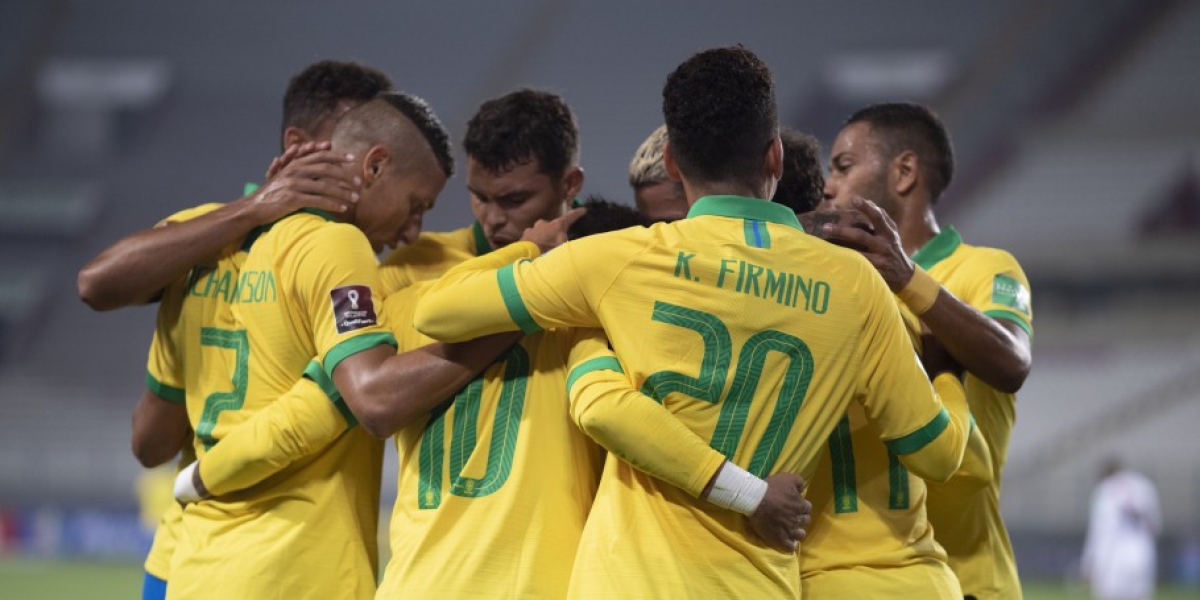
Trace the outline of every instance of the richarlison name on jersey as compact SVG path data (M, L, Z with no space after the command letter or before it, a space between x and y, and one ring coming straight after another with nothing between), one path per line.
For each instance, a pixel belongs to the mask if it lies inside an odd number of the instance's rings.
M707 284L726 291L740 293L775 302L780 305L801 309L816 314L824 314L829 307L831 288L829 283L789 272L780 272L744 260L734 259L720 259L717 265L710 259L696 259L696 253L688 253L680 251L673 274L677 278L696 283Z
M272 271L244 271L235 279L233 271L222 269L208 271L207 277L202 275L196 279L189 292L191 296L219 299L227 303L253 303L276 302L277 294L275 278Z

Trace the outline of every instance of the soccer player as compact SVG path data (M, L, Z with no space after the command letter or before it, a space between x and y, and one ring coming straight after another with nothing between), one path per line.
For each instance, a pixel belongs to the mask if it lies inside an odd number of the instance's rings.
M210 316L197 353L207 349L203 362L206 372L224 371L233 389L196 397L188 389L188 409L201 451L215 443L225 431L287 393L313 357L334 380L355 417L371 416L372 403L389 401L402 390L386 367L394 352L394 338L378 320L379 288L375 253L402 239L415 239L420 214L432 204L452 169L446 133L425 103L407 94L386 93L345 113L330 138L334 150L354 155L353 171L362 181L362 195L351 223L339 223L326 213L302 212L285 218L249 236L242 245L249 248L236 283L229 288L219 284L210 292L227 298L227 310ZM175 553L168 597L218 596L369 597L375 588L375 522L382 446L362 428L353 429L320 453L293 464L249 494L189 505L183 515L188 534Z
M960 466L968 427L965 405L940 404L910 349L888 288L860 256L805 235L790 210L762 199L772 197L783 163L772 80L768 68L750 51L739 47L703 51L684 62L669 76L662 95L669 141L664 157L668 174L681 180L691 206L687 220L599 235L571 242L545 255L535 244L519 243L453 268L420 299L414 318L417 329L436 339L454 341L494 332L565 327L603 327L629 378L738 467L718 473L713 489L750 496L759 485L746 478L784 472L811 475L827 438L851 402L859 401L910 470L935 479L946 479ZM635 455L608 461L577 555L570 592L574 597L800 597L797 557L756 542L740 515L717 509L634 469ZM584 428L639 429L640 421L624 410L619 394L610 402L593 402L586 418L577 417ZM573 399L591 387L571 386ZM496 271L499 260L517 261Z
M1101 480L1092 493L1087 531L1081 561L1081 570L1095 600L1144 600L1153 598L1156 578L1156 538L1161 531L1162 525L1157 491L1152 481L1144 475L1125 467L1114 458L1105 465Z
M668 176L663 163L663 149L667 141L667 127L663 125L656 129L637 149L629 167L629 182L634 191L637 210L652 222L671 222L685 218L688 210L688 204L681 184Z
M990 450L994 472L988 485L982 487L956 479L944 485L929 484L928 516L966 595L980 599L1021 598L1021 591L1012 550L999 510L1001 475L1014 418L1016 395L1031 367L1032 314L1028 281L1016 260L1006 251L968 245L953 227L939 228L933 207L952 179L954 159L949 135L935 113L922 105L896 103L870 106L851 115L834 142L825 194L828 204L859 209L871 222L873 233L839 224L823 225L828 236L858 245L890 287L967 373L964 382L972 416Z
M391 86L390 80L378 70L354 63L321 60L293 76L284 95L282 145L286 150L268 169L269 186L263 190L248 184L246 197L226 205L208 204L176 213L152 229L129 236L101 253L80 271L78 280L80 297L93 308L102 311L161 298L167 285L182 285L187 270L201 263L211 262L255 226L304 207L343 212L353 203L353 179L329 168L340 164L345 158L314 142L326 141L334 122L349 107L359 104ZM181 330L173 329L181 306L177 304L158 315L164 329L152 345L148 367L148 385L133 415L132 447L136 458L145 466L163 464L182 449L180 467L195 461L184 403L183 371L154 358L162 352L177 357L176 348L157 345L182 343ZM146 561L145 598L164 598L167 577L182 509L173 502L162 518Z
M472 226L446 233L424 233L415 243L396 250L384 262L379 271L386 292L402 289L413 282L440 277L449 267L515 241L539 219L550 220L560 217L579 193L584 181L584 172L578 165L579 147L577 124L569 107L559 95L540 90L522 89L483 103L469 122L463 143L467 156L467 184L475 220Z

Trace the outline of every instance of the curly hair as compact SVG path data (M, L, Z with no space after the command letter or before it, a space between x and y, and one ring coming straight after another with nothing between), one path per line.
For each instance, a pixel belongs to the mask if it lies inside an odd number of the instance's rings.
M774 86L770 70L754 53L740 46L712 49L696 54L680 65L669 75L663 90L663 112L674 159L682 173L690 179L707 182L734 181L751 184L760 169L767 146L778 132L777 111Z
M322 60L307 67L290 79L283 100L283 117L281 131L291 126L312 132L334 110L339 102L347 99L359 102L365 102L392 88L392 80L381 71L358 63L329 60Z
M525 88L483 103L469 122L463 144L467 155L488 171L503 172L530 160L536 160L541 173L556 178L564 174L567 168L575 164L578 156L578 129L572 112L560 96L549 92Z
M635 226L644 226L649 225L649 221L640 213L632 207L614 202L597 195L590 195L582 205L588 210L581 218L571 225L568 231L568 238L572 240L595 234L608 232Z
M952 181L955 164L954 152L948 132L938 115L928 106L912 103L885 103L868 106L853 113L846 121L844 127L859 122L866 122L870 127L872 136L878 143L885 160L890 160L905 151L912 151L917 155L921 169L933 202L937 200Z
M783 173L776 189L773 201L787 207L797 214L815 210L822 199L824 184L824 178L821 165L819 142L812 136L793 130L784 128L781 133L784 155Z

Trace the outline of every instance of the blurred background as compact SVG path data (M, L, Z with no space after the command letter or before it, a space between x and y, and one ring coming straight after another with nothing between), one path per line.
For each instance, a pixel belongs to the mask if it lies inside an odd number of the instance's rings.
M969 243L1007 248L1021 261L1032 283L1035 312L1034 369L1020 395L1002 502L1024 581L1063 582L1077 566L1091 490L1104 460L1116 455L1157 483L1165 522L1160 544L1160 580L1182 594L1200 584L1200 89L1200 3L1175 0L996 0L986 2L852 0L838 3L681 1L380 3L315 1L167 3L140 1L0 0L0 586L31 598L66 581L98 581L89 589L137 589L148 536L140 527L136 489L144 475L129 451L130 414L142 390L154 307L94 314L77 299L74 276L81 265L113 241L186 206L238 198L243 182L258 181L278 149L281 97L289 76L320 58L359 60L386 71L401 88L427 98L454 135L459 165L465 163L458 141L478 103L525 85L554 90L573 107L581 130L586 191L633 204L626 171L634 149L661 121L661 87L667 73L691 53L712 46L743 43L764 58L776 74L781 120L830 144L844 117L867 103L894 99L928 102L943 115L956 145L960 171L938 207L941 223L955 225ZM462 177L456 175L425 222L428 230L459 228L472 220ZM1070 597L1080 590L1051 582L1047 597Z

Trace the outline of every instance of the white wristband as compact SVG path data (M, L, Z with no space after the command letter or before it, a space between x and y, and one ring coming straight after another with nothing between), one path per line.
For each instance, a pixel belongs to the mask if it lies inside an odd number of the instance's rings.
M766 482L727 460L720 471L708 496L708 501L720 507L730 509L748 516L755 512L767 492L768 486Z
M193 462L181 470L177 475L174 485L174 496L179 502L186 503L195 502L201 500L200 495L193 482L193 474L198 465L198 462Z

